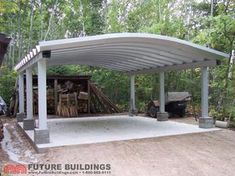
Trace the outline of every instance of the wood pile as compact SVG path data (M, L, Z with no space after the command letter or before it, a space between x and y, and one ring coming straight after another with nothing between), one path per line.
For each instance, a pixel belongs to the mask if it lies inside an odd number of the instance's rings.
M87 101L79 101L79 96L83 96L82 97L84 100L84 95L80 93L81 85L77 85L70 81L66 81L64 84L60 84L57 86L57 90L54 91L58 92L59 102L56 109L56 115L60 116L69 117L74 117L79 115L79 113L87 113L88 109L83 107L87 107Z
M78 95L76 92L69 94L70 93L65 94L65 92L69 92L69 90L67 89L61 89L60 92L64 94L59 94L59 103L57 107L57 112L56 114L60 116L71 117L76 116L80 113L89 112L88 108L89 108L91 113L117 113L121 112L116 105L112 103L110 99L101 91L97 88L95 84L90 82L88 82L89 92L86 92L80 91ZM70 90L74 91L73 86L70 86ZM69 85L71 84L66 84ZM89 107L90 104L90 109Z
M56 114L60 116L69 117L78 116L78 108L77 93L74 93L70 94L60 94L59 97L59 103L57 107L57 111Z
M73 117L81 115L79 114L102 113L117 113L121 112L115 104L111 102L111 100L101 91L97 88L95 84L90 82L88 76L81 77L57 76L49 76L47 79L47 110L48 114L51 114L66 117ZM38 92L37 81L33 81L34 84L33 89L33 110L34 114L38 114ZM13 115L16 115L18 108L18 98L17 85L16 90L13 97L11 102L10 109ZM25 108L26 106L26 96L25 98ZM34 77L34 80L37 80L37 77Z
M81 113L85 112L90 113L90 106L88 107L89 102L90 104L89 97L89 96L87 92L83 92L81 91L78 96L78 112Z

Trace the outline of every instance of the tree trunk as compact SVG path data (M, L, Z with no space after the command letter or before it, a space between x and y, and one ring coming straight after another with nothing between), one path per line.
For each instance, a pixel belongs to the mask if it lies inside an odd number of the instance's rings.
M29 35L29 39L28 50L29 52L32 47L32 33L33 25L34 11L34 1L32 0L30 2L31 9L30 18L30 24Z
M55 2L53 10L50 15L48 27L47 31L45 35L44 40L46 40L51 28L52 19L56 9L57 8L58 0L55 1L57 2Z

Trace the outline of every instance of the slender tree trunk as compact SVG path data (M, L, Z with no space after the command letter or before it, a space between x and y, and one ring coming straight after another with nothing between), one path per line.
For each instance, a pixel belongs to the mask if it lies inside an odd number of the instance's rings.
M231 79L232 79L233 75L233 67L235 56L235 50L232 50L232 55L230 61L229 69L228 78Z
M50 15L48 27L47 31L45 35L44 40L46 40L51 28L52 19L55 13L55 11L57 8L58 0L55 1L57 2L55 2L53 10Z
M12 58L14 58L12 57L12 45L10 44L10 46L8 47L9 48L9 51L8 51L8 57L7 57L8 59L7 60L8 62L6 62L7 65L10 65L10 62L9 61L11 61L12 62ZM12 32L10 36L13 39L13 33ZM11 22L11 27L12 27L12 22ZM13 64L13 63L12 64Z
M19 0L18 8L19 6L19 10L18 14L19 12L18 17L18 36L17 40L18 46L18 59L20 59L22 54L22 41L20 40L22 40L21 25L21 3Z
M32 33L33 25L34 11L34 1L32 0L30 2L31 9L30 18L30 23L29 36L29 40L28 49L29 51L32 47Z
M84 13L84 9L83 5L82 0L80 0L80 11L82 18L82 29L81 36L85 36L86 34L85 29L86 31L85 26Z
M161 2L162 1L158 0L158 14L159 22L160 22L162 17L161 16Z
M42 2L43 1L39 0L40 8L40 22L41 20L40 27L40 40L43 40L43 28L44 30L43 23L43 7Z
M15 51L16 43L14 43L12 47L12 58L14 58L15 60L16 54L15 56Z

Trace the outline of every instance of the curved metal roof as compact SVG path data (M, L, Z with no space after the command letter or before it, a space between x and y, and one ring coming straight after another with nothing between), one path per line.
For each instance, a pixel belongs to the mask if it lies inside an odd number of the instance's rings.
M21 71L37 62L42 57L41 53L50 51L50 57L48 60L48 65L59 65L74 64L94 66L100 67L132 74L137 73L142 73L164 71L192 68L192 67L209 66L213 66L217 64L217 60L230 57L227 54L205 47L189 42L171 37L142 33L116 33L114 34L109 34L76 38L57 40L39 42L39 45L34 49L24 58L21 61L15 68L17 71Z

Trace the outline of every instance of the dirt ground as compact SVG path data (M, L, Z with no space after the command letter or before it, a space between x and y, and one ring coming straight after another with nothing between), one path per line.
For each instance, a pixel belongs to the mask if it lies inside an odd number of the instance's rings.
M216 176L235 176L235 131L224 129L217 131L202 133L198 133L175 136L133 140L127 141L110 142L97 144L81 145L66 147L54 148L43 154L37 154L23 135L16 127L15 123L15 119L4 119L5 134L7 130L7 136L0 146L0 168L8 163L41 163L80 164L90 164L94 163L111 164L111 173L107 174L99 174L97 175L132 176ZM186 118L182 119L173 119L177 121L188 123L196 123L193 118ZM79 174L82 175L89 175L87 174Z

